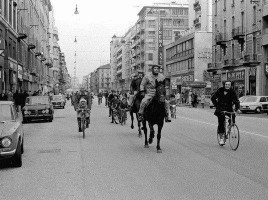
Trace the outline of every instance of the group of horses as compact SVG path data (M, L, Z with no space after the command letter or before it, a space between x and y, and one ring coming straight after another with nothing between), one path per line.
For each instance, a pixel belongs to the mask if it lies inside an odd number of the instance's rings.
M158 82L156 79L156 94L152 99L149 104L145 107L143 119L141 122L138 119L138 113L143 96L142 96L140 92L137 93L133 103L133 105L130 110L131 122L131 126L132 130L134 127L133 123L134 119L134 113L136 114L136 118L138 123L138 136L142 138L142 130L143 130L145 137L145 143L144 147L149 149L149 144L152 144L154 136L155 136L154 125L158 125L157 142L157 153L161 153L162 151L160 147L161 133L164 124L164 120L166 115L165 106L165 97L166 93L165 86L163 82ZM147 130L148 132L147 125L147 121L149 126L150 132L149 139L148 141ZM142 127L141 129L141 125L142 123Z

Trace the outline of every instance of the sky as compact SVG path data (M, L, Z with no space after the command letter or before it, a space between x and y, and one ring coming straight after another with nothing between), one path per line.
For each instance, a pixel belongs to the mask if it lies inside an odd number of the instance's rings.
M77 60L76 65L77 67L76 74L81 83L83 77L96 69L101 65L108 64L110 60L110 42L113 35L122 36L126 33L131 26L133 26L138 19L138 13L142 8L143 6L150 5L155 2L172 2L165 0L86 0L51 0L54 12L55 24L59 32L59 44L63 53L65 53L67 68L70 75L73 77L74 73L75 51L77 56L76 59ZM76 4L77 4L79 15L74 14ZM77 43L74 42L76 36L77 40Z

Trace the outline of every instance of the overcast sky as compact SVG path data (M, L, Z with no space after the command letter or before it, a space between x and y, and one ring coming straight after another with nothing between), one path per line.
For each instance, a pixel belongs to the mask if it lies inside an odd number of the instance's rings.
M142 6L148 5L152 5L153 2L172 2L165 0L160 1L158 0L51 0L54 11L55 22L59 32L59 42L61 49L65 54L67 66L70 75L73 76L74 72L75 50L77 53L77 76L81 81L83 76L92 72L101 65L109 63L110 57L110 42L113 35L122 36L130 27L134 25L138 18L137 14L141 10ZM74 14L76 4L77 4L79 13L78 16ZM77 44L74 43L75 35L77 39Z

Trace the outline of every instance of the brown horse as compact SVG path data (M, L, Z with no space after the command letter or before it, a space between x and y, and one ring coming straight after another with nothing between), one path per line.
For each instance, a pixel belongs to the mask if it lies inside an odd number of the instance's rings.
M145 136L145 143L144 147L147 148L149 147L147 137L147 129L146 122L148 122L150 130L149 144L152 144L155 133L153 126L156 124L158 126L157 143L157 153L161 153L162 151L160 147L161 133L162 127L163 129L164 120L166 115L165 106L165 94L166 96L165 84L162 82L158 82L156 79L156 94L148 105L149 106L145 107L143 121L142 120L144 134Z

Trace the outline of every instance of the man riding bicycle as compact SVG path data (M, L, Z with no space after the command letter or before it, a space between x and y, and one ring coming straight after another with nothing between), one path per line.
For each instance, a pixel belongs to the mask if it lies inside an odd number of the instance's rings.
M156 93L156 80L159 82L164 82L165 80L165 78L163 74L159 73L159 71L161 67L160 65L152 65L152 71L151 73L144 76L140 85L140 91L142 92L142 96L145 96L142 100L139 111L139 121L141 121L143 120L143 116L144 110L146 106L155 95ZM167 122L171 122L171 120L169 114L169 104L167 100L165 100L165 108L166 114L165 121ZM147 90L147 94L145 94L145 87Z
M83 89L81 89L79 94L76 95L75 102L75 109L77 113L77 120L78 124L79 132L82 132L81 123L81 113L82 109L85 109L86 111L86 127L87 129L90 122L90 113L92 102L91 95Z
M214 105L215 105L216 109L214 114L218 117L218 133L220 136L220 144L223 145L225 144L224 138L225 128L225 115L223 111L232 112L236 111L240 114L240 103L237 95L233 89L231 87L231 81L225 81L224 86L220 88L212 95L211 100ZM233 116L233 121L235 124L235 116ZM233 109L233 106L235 106L235 109Z

